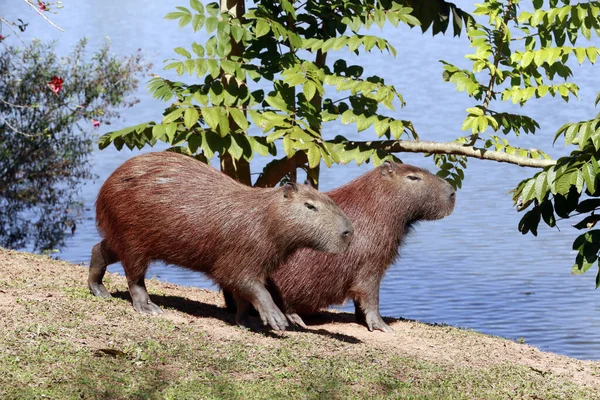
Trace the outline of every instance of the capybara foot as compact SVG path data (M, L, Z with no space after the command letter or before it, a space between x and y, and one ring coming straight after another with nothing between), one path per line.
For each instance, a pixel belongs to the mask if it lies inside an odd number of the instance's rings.
M308 328L302 319L299 315L295 313L290 313L292 314L286 314L287 319L293 324L298 326L304 329L308 329Z
M286 317L280 310L275 307L273 307L258 313L264 325L269 325L273 330L278 331L283 331L288 327L288 323Z
M111 295L105 286L101 283L94 283L96 282L88 284L88 285L90 292L95 296L102 298L109 298L113 297Z
M382 320L381 316L377 315L366 315L366 324L369 331L377 330L388 333L395 333L394 329Z
M164 312L163 311L158 305L157 305L148 299L147 301L133 301L133 305L135 310L140 313L146 315L158 315Z

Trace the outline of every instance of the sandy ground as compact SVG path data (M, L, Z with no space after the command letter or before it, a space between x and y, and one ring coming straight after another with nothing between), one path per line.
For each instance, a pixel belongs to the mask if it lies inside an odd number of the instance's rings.
M395 334L368 331L364 326L355 323L353 315L334 311L327 311L305 321L316 340L322 340L323 352L365 352L375 349L446 365L460 367L464 366L485 368L507 363L522 365L543 376L550 374L582 385L600 388L600 362L584 361L542 351L532 346L496 337L471 332L447 326L436 326L405 320L386 319L395 330ZM0 323L7 330L7 321L2 321L5 314L19 312L19 298L48 303L68 301L69 290L79 291L86 286L87 267L53 260L46 257L0 249ZM225 310L221 294L215 291L185 287L149 280L146 285L153 300L167 311L157 318L166 318L177 324L193 325L198 330L205 331L216 340L244 340L268 346L277 345L271 336L280 334L250 335L233 325L234 317ZM107 287L115 297L120 298L119 305L125 312L133 314L135 310L130 306L124 277L107 273L108 280ZM288 331L279 335L291 337L309 334L301 331ZM113 329L131 329L114 325Z

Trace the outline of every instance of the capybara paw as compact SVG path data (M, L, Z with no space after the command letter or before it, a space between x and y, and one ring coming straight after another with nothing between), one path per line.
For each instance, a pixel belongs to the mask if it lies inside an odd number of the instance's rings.
M88 285L90 292L95 296L102 298L110 298L112 297L108 290L107 289L103 284L94 283Z
M273 330L278 331L282 331L287 329L288 323L285 315L278 310L274 311L266 312L265 315L261 315L261 319L264 325L269 325Z
M290 313L292 314L286 314L287 319L293 324L298 326L304 329L308 329L308 328L302 319L299 315L295 313Z
M145 315L158 315L164 312L163 311L158 305L157 305L149 300L145 301L147 302L133 302L134 309L138 312Z
M393 333L396 331L395 330L382 320L381 317L371 319L367 316L367 326L369 331L377 330L388 333Z

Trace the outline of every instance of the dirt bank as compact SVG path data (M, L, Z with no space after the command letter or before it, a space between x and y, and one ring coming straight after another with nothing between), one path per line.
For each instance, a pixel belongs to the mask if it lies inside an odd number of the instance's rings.
M0 398L268 398L272 397L339 398L372 396L399 398L522 398L531 399L600 398L600 363L578 360L546 352L525 344L445 326L433 326L406 320L387 320L397 333L370 332L353 322L353 315L329 311L310 321L310 331L293 331L280 334L248 332L233 325L233 316L224 311L222 297L218 292L149 281L148 290L153 300L168 311L159 317L144 317L135 313L129 301L124 277L107 273L107 287L116 298L103 300L90 296L86 287L87 268L40 256L0 249Z

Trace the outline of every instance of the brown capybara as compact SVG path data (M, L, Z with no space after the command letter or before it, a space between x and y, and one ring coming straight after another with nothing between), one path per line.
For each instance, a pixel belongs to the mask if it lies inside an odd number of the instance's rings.
M403 241L413 224L422 220L434 220L446 217L453 211L455 203L455 192L449 183L425 170L413 166L386 161L383 165L334 190L327 193L349 217L355 228L354 238L347 252L335 255L321 253L308 249L299 249L272 273L268 287L290 320L301 326L306 327L298 314L309 314L334 304L341 304L350 298L354 301L356 318L371 330L394 332L382 319L379 310L379 293L380 283L386 271L397 258ZM230 294L224 289L225 298L229 309L235 308Z
M107 265L122 261L135 311L145 314L159 314L162 309L151 301L145 287L145 273L151 261L158 260L203 272L234 295L239 311L237 323L246 323L244 310L252 304L259 313L263 323L277 330L284 330L288 324L285 316L275 304L264 285L267 277L280 262L295 249L306 247L333 253L346 251L353 236L353 226L347 217L328 196L306 185L287 184L280 188L264 189L245 186L213 168L190 157L170 152L159 152L136 156L117 168L101 187L96 204L96 221L103 238L92 250L88 282L89 290L98 297L111 297L102 281Z

